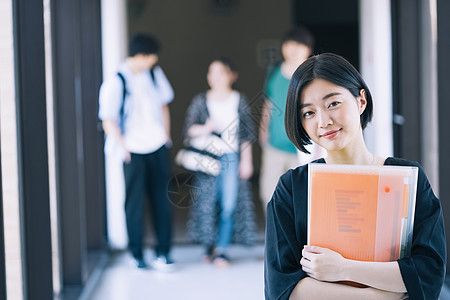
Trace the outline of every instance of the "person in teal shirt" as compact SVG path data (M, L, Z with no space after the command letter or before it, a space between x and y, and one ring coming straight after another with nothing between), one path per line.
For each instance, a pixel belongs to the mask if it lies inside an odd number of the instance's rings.
M289 139L286 133L284 123L286 99L290 78L299 65L305 61L312 53L314 45L314 39L310 32L304 27L296 27L287 31L283 37L281 43L281 50L283 61L270 67L267 74L264 86L265 99L262 114L259 132L259 139L262 149L262 163L260 179L260 196L265 209L272 195L279 177L289 169L296 167L300 164L306 163L309 161L299 161L296 148ZM310 161L316 158L317 151L313 147L310 157Z
M270 118L268 130L268 142L271 146L284 152L294 154L296 153L296 149L287 136L284 126L285 105L287 94L287 90L290 79L284 76L281 69L281 65L277 65L270 71L271 75L265 87L265 93L270 102L271 109L270 112Z

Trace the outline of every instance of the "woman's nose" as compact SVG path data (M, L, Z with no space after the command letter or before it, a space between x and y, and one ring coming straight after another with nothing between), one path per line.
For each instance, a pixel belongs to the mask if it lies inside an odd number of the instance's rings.
M317 112L318 121L318 125L320 128L324 128L332 124L332 120L330 116L327 112L319 111L321 112Z

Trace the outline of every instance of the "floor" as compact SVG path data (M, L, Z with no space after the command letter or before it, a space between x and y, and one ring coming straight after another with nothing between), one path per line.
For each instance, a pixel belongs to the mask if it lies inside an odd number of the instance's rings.
M162 299L166 300L183 299L210 300L208 299L259 300L264 298L263 287L263 244L252 247L231 246L230 256L233 260L229 267L220 269L201 260L203 248L193 245L176 245L172 252L173 259L177 261L177 271L172 273L164 273L149 269L145 270L137 269L129 254L125 252L119 252L111 256L104 269L98 275L95 285L87 288L79 299L84 300L118 300L131 299L135 300ZM450 300L450 277L448 277L439 300ZM152 253L148 250L145 254L147 260L151 261Z
M144 270L137 269L129 254L123 252L114 255L107 264L96 285L89 293L84 293L80 299L98 300L149 299L162 299L166 300L179 299L194 299L199 300L220 299L235 299L258 300L263 299L263 244L251 247L231 246L229 254L233 262L229 267L220 269L211 264L202 262L203 249L199 246L191 245L175 246L172 252L172 257L177 263L178 271L171 273L164 273L149 269ZM147 261L151 261L152 254L149 250L146 254Z

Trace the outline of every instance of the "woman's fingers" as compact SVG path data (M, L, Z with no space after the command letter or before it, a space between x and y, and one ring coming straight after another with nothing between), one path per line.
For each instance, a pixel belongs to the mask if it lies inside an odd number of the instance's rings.
M311 262L311 261L304 257L300 260L300 265L301 263L302 267L306 267L311 268L312 263Z
M317 253L323 253L324 250L328 250L325 248L320 247L316 246L313 246L305 245L304 248L307 252L315 253L319 254Z
M305 246L302 252L302 258L300 262L302 268L309 276L322 281L328 281L332 282L341 280L343 276L342 275L342 269L343 257L338 253L334 251L329 249L316 246Z

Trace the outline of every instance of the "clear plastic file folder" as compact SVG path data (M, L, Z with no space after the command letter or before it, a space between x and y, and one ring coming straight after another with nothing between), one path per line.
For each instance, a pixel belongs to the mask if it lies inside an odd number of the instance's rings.
M388 166L371 166L310 164L308 178L308 245L324 247L334 250L346 258L364 261L394 261L410 253L413 231L418 171L418 167Z

